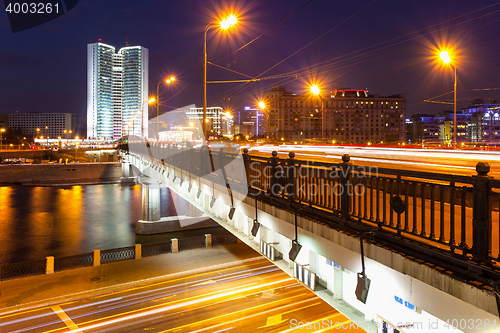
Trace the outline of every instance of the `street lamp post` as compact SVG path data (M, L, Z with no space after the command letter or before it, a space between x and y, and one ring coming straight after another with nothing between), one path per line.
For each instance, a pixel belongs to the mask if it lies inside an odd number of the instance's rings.
M159 104L160 106L159 99L159 87L161 83L169 84L174 82L177 79L173 76L169 78L164 80L165 81L161 81L157 84L156 101L156 109L157 113L156 122L156 136L157 142L159 139L159 125L158 121L159 115ZM151 103L154 102L154 99L152 98L147 102Z
M450 56L448 51L441 51L440 53L440 57L442 61L446 64L450 64L453 67L454 71L454 108L453 135L453 144L455 148L457 145L457 121L456 108L457 104L456 100L457 94L457 72L456 63L455 65L453 64Z
M0 151L2 151L3 147L3 132L5 132L5 129L1 128L3 129L0 129Z
M204 89L203 94L203 131L206 142L208 140L208 136L206 120L207 102L207 89L206 91L207 83L207 35L209 28L216 24L213 22L207 25L205 29L204 38L204 78L203 85ZM225 30L237 23L237 20L235 16L231 14L226 18L222 20L219 24L222 29Z
M267 133L271 132L269 130L270 123L269 125L269 114L266 109L266 104L264 101L260 101L258 102L258 106L265 114L267 119L264 128L265 128L265 132ZM267 139L269 139L269 134L267 134Z
M320 89L318 85L311 85L310 87L310 91L315 95L319 96L320 97L321 105L322 124L322 141L324 141L324 114L323 99L320 93Z

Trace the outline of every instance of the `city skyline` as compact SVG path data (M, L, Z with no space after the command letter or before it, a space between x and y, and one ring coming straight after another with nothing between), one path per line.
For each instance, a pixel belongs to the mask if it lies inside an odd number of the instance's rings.
M201 67L203 27L229 9L236 11L240 23L232 33L224 34L215 30L208 33L208 61L253 77L279 75L281 79L271 79L249 84L208 85L208 104L234 110L253 104L271 86L285 84L298 93L304 93L307 83L315 80L322 81L324 91L345 87L368 90L384 95L407 94L409 115L444 110L450 106L426 104L422 100L450 92L453 87L453 74L451 68L433 68L433 48L446 41L456 45L460 63L458 70L458 105L466 105L475 98L496 98L497 90L467 90L497 88L493 73L497 72L500 65L496 56L499 47L493 40L498 4L488 0L472 4L466 1L434 3L427 1L417 4L401 4L392 1L380 2L358 1L347 4L334 4L318 1L305 3L300 1L268 3L238 2L229 7L221 4L190 1L157 7L124 1L120 8L86 0L55 21L15 34L11 32L5 19L1 21L0 40L5 41L0 49L3 60L1 88L2 113L39 111L74 112L80 121L85 117L85 54L81 45L96 42L100 38L119 48L129 40L132 45L143 45L151 50L149 92L165 76L174 74L179 78L176 87L161 87L160 96L166 102L160 112L192 103L202 105ZM208 69L208 80L246 78L211 65ZM318 72L305 71L306 67L321 64L327 66ZM263 34L265 34L237 53L231 53ZM453 96L449 94L442 97L449 102ZM111 15L116 9L123 15ZM296 77L291 73L303 69ZM150 118L156 113L150 108Z

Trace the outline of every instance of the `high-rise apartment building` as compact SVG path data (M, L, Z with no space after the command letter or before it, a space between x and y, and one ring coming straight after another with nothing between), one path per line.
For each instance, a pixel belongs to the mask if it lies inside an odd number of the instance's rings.
M87 52L88 63L87 130L87 137L95 139L117 139L126 134L142 137L148 136L148 91L149 53L148 49L140 46L129 46L122 48L116 53L113 46L99 42L88 44Z
M329 95L320 97L310 94L297 95L286 91L286 86L276 86L264 94L267 106L264 113L266 138L278 141L285 141L306 142L321 139L323 134L325 140L334 140L338 143L355 144L396 143L405 141L405 125L406 99L404 94L383 97L376 94L370 95L367 90L349 89L338 89L331 91ZM324 116L323 122L322 108Z

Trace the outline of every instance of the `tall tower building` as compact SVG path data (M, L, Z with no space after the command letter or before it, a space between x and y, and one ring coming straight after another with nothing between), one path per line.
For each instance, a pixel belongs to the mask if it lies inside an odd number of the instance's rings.
M139 46L129 46L122 48L116 54L113 46L99 42L88 44L87 52L88 64L87 129L87 137L98 139L117 139L124 135L133 135L144 138L148 132L148 93L149 49Z

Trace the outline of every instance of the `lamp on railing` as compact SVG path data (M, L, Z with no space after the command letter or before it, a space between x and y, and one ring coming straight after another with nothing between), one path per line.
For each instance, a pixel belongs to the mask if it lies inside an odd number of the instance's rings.
M228 218L231 220L232 220L235 212L235 208L231 206L231 207L228 214Z
M260 224L258 221L258 214L257 201L257 197L255 197L255 218L253 221L253 225L251 231L252 236L255 237L256 237L257 234L260 226Z
M197 199L199 199L201 195L202 191L201 187L199 187L197 192L197 196L196 194Z
M363 236L361 233L360 238L361 255L362 265L362 272L358 273L357 274L357 279L358 281L355 293L358 300L366 304L366 301L370 285L370 279L368 279L365 273L364 251L363 248Z
M216 200L215 196L212 196L212 198L210 202L210 208L213 208L214 203L215 205Z
M298 242L298 235L297 216L297 211L295 211L295 238L292 242L292 246L290 251L289 254L289 258L291 261L295 261L301 249L302 245L301 246Z

